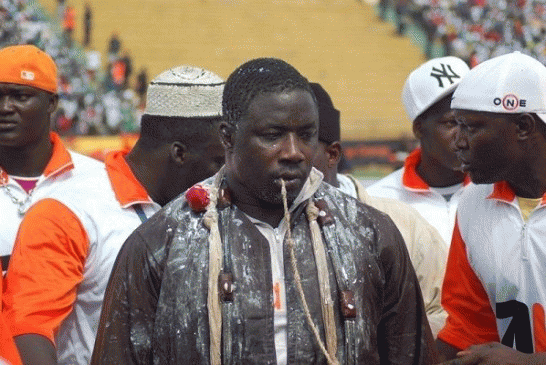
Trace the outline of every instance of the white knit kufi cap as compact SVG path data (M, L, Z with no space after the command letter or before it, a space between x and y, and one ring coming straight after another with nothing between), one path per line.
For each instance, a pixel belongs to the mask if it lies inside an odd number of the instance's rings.
M432 59L428 61L410 73L406 81L402 91L402 99L407 112L412 121L424 112L434 104L453 91L465 75L469 72L469 68L464 61L456 57L450 56Z
M451 109L459 109L499 113L536 113L542 120L546 122L546 67L536 59L518 52L514 52L487 60L472 69L459 85L454 94L451 105Z
M156 116L177 117L193 118L194 117L220 117L222 114L222 97L225 81L217 75L207 70L201 68L189 66L178 66L163 72L150 82L147 92L147 97L145 114Z

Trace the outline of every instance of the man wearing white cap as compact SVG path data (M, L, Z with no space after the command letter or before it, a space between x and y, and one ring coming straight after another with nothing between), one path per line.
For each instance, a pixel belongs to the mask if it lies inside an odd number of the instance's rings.
M455 152L455 137L456 125L450 106L451 96L460 81L469 70L468 66L460 59L451 56L429 60L411 73L405 83L402 93L403 101L408 114L413 122L413 131L420 144L420 148L416 149L407 157L403 168L396 171L369 187L366 191L372 196L390 198L402 201L412 206L431 224L438 230L446 244L450 243L454 225L456 208L465 182L465 174L457 170L459 165Z
M470 71L456 90L451 104L460 129L456 143L463 170L468 172L474 183L465 188L459 205L442 294L442 303L448 312L447 323L439 334L438 345L446 359L457 357L451 364L546 364L546 328L544 308L546 304L546 127L546 67L531 57L516 52L488 60Z
M148 88L147 107L142 122L141 136L132 152L113 152L106 157L104 170L93 178L75 178L71 189L54 190L44 199L33 205L26 214L19 231L6 281L5 312L25 364L89 364L94 344L104 293L115 258L124 241L134 229L172 199L195 183L215 173L223 163L224 153L217 131L221 115L221 101L224 81L215 74L199 68L184 66L166 71L153 80Z

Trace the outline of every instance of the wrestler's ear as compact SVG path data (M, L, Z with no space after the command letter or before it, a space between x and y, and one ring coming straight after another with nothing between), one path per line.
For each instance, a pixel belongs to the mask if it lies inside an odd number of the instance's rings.
M537 131L537 127L536 123L541 122L542 121L535 120L539 117L536 117L531 114L527 113L522 113L524 114L519 115L515 121L516 126L516 130L517 136L519 140L525 140L529 138L533 133Z
M337 141L328 145L325 149L326 152L328 157L328 167L331 168L338 165L341 158L342 152L342 148L341 144Z
M225 122L221 122L219 129L221 143L227 150L231 150L233 147L233 140L235 132L236 127L233 124Z
M171 159L176 165L180 166L184 164L188 150L186 146L182 142L178 141L175 141L169 144L169 155Z
M419 140L421 139L423 135L422 130L422 119L418 117L413 121L412 128L413 132L415 137Z
M49 101L48 105L47 112L51 114L57 109L58 103L59 98L57 94L50 94L49 97Z

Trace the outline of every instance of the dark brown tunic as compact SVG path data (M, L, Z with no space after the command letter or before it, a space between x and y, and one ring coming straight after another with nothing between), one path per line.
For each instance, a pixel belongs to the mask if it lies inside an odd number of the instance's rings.
M209 364L209 329L207 309L208 249L208 230L203 224L203 214L193 212L181 196L164 208L134 232L125 243L117 259L106 294L92 364ZM325 201L334 220L335 240L323 230L331 278L332 298L340 298L339 276L344 276L349 290L355 292L356 316L352 321L354 353L353 359L347 359L346 328L338 303L335 310L338 338L338 358L342 363L369 364L434 364L435 351L417 280L400 233L388 216L322 183L312 199ZM235 364L276 364L274 337L274 318L270 251L266 240L242 211L232 205L222 214L221 229L231 251L229 258L235 286L233 301L224 308L224 328L229 328L228 346L224 346L224 358ZM287 303L288 364L327 364L308 326L299 300L285 247L285 272ZM306 296L314 322L324 336L316 269L309 227L303 204L292 215L292 230L296 245L296 254Z

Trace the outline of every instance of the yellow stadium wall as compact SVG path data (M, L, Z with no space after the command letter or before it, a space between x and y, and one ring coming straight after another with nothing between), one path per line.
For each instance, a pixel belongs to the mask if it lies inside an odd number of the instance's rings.
M292 64L312 81L320 82L329 92L342 116L342 139L347 140L388 139L411 136L411 125L403 109L400 94L406 75L424 61L421 51L406 38L396 36L392 25L380 21L369 4L352 0L143 0L135 1L93 0L91 4L94 11L92 40L95 48L105 54L111 31L117 31L122 41L122 46L128 48L133 56L135 73L142 66L147 66L151 78L168 68L183 64L202 66L225 78L240 64L250 59L265 56L279 57ZM81 41L84 0L66 0L77 9L78 21L75 37ZM51 15L56 13L57 0L41 0Z

